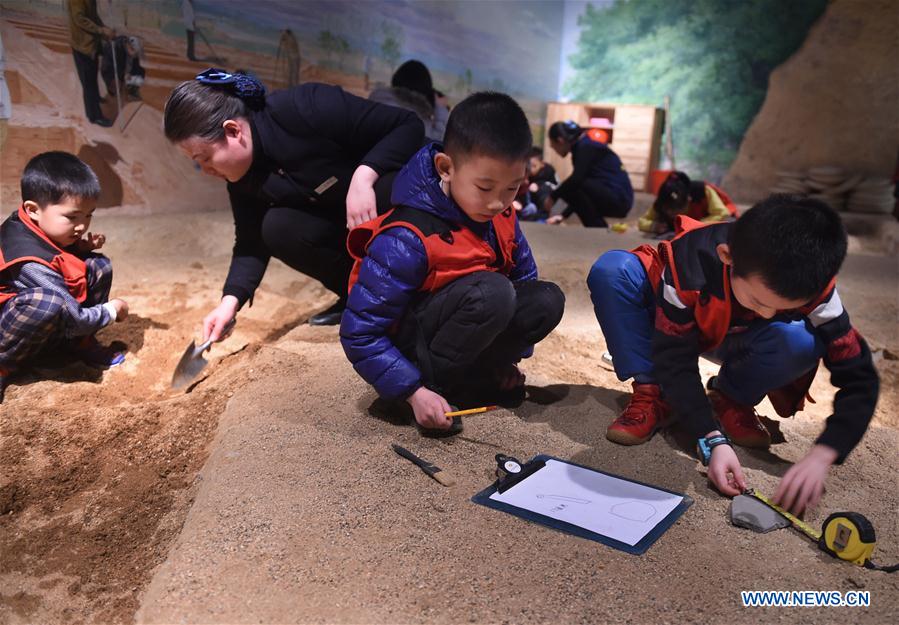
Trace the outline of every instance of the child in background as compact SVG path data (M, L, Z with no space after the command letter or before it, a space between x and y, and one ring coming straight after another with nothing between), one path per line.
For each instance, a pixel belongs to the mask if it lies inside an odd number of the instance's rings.
M425 431L448 430L454 423L444 415L453 403L497 403L524 399L524 376L515 364L532 353L534 344L542 340L561 320L565 298L557 285L537 279L537 267L511 205L525 177L531 137L528 121L520 106L507 95L489 92L472 94L453 109L448 121L444 145L431 144L418 151L393 182L393 210L350 231L348 247L356 261L350 279L348 304L340 329L342 346L357 372L385 399L408 401L416 421Z
M520 212L519 216L522 220L537 221L545 221L549 216L549 212L545 208L546 201L550 194L558 185L558 180L555 169L543 160L543 149L535 145L530 152L528 168L528 180L527 191L528 201L534 206L533 210Z
M516 212L520 221L537 221L545 218L545 213L539 210L537 206L534 202L533 195L530 190L530 185L529 181L526 177L519 187L518 194L512 202L512 206Z
M667 178L660 188L656 200L643 217L638 220L639 231L660 235L674 232L674 220L677 215L685 215L693 219L708 223L731 220L739 216L737 207L724 191L711 183L700 181L692 181L684 172L674 171Z
M558 224L575 212L585 227L607 227L606 217L624 218L632 207L634 195L629 177L620 159L609 146L595 139L594 135L570 120L565 122L555 122L549 129L550 147L559 155L563 157L571 153L573 168L571 175L552 191L544 201L544 209L549 212L557 199L563 199L568 205L561 215L554 215L546 221L550 224Z
M751 208L734 223L703 224L683 216L676 217L678 236L655 247L644 245L631 252L615 250L603 254L594 264L587 281L599 321L619 380L633 379L633 395L626 409L607 429L608 440L628 445L644 443L675 414L697 440L697 451L714 485L725 495L738 495L746 486L739 460L730 444L767 448L772 438L754 408L767 394L779 416L788 417L801 409L821 358L831 374L831 383L838 388L831 417L809 453L785 473L775 495L775 502L798 513L815 504L822 494L830 465L842 462L862 438L873 415L878 395L878 378L867 343L853 327L837 293L835 278L847 251L847 236L838 214L822 202L797 196L775 195ZM718 375L709 380L707 397L698 368L698 357L704 353L723 363Z
M100 191L98 179L90 167L73 155L63 152L47 152L31 158L21 178L22 206L0 225L0 402L9 376L42 351L61 347L88 364L100 368L115 366L124 361L123 354L101 346L93 335L112 321L122 321L128 314L127 304L121 299L108 300L113 275L110 259L92 252L104 245L105 237L88 230Z

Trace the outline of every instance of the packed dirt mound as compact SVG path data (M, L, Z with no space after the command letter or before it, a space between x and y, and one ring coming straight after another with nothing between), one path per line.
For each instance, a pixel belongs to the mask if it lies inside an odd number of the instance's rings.
M723 182L723 187L742 202L754 202L764 197L777 182L779 171L796 171L818 166L837 166L848 172L891 178L896 165L899 121L899 76L896 3L891 0L835 0L812 28L800 50L771 74L765 102L746 134L736 158Z
M193 498L196 478L227 401L247 380L258 346L279 336L331 301L325 291L274 261L254 306L243 314L234 335L207 354L212 363L189 393L168 390L173 369L188 343L198 334L201 317L218 301L233 233L227 213L207 213L196 216L99 217L93 225L109 237L105 252L115 261L113 294L129 301L131 316L99 333L103 343L119 342L128 348L125 364L104 373L59 358L15 377L0 408L0 585L0 623L129 622L153 567L163 560Z

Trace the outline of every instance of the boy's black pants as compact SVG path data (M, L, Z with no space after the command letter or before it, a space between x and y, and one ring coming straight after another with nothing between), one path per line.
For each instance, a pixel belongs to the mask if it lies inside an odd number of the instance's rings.
M405 356L417 364L427 387L446 393L456 391L465 386L492 383L491 375L498 367L518 362L527 350L547 336L560 321L564 310L564 294L556 284L544 281L531 281L515 284L502 274L485 271L464 276L435 292L421 296L411 305L401 323L395 342Z

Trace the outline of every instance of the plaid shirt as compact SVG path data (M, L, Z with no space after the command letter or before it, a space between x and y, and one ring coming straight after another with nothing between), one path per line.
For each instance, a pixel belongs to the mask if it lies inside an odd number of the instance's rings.
M99 303L99 299L92 292L89 296L89 300L98 301L95 305L83 306L69 292L62 276L48 267L36 262L26 262L9 269L5 282L18 292L36 288L51 291L62 299L64 321L63 334L68 338L92 334L113 322L113 316L109 306ZM111 276L111 262L100 256L104 262L99 262L96 257L87 259L92 274L90 282L94 283L100 281L107 275Z

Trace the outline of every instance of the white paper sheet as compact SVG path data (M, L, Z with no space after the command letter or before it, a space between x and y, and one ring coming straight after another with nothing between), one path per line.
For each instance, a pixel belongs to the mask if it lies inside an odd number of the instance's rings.
M503 493L492 493L491 499L570 523L629 545L634 546L684 500L682 496L551 459L544 467Z

